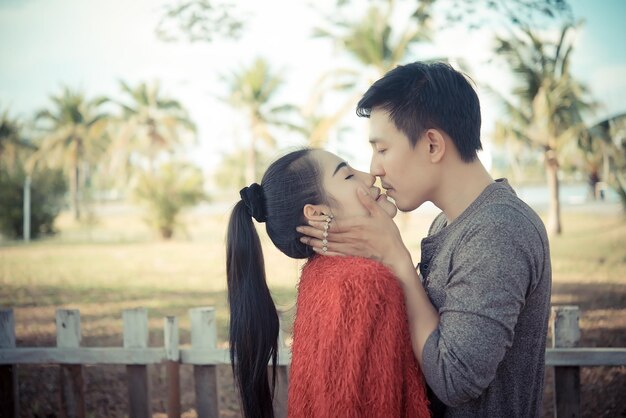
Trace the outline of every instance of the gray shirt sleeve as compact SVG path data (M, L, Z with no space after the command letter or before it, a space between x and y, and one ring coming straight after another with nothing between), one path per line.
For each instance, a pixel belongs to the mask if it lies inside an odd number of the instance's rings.
M440 321L438 328L429 336L423 350L423 372L428 383L439 399L449 406L457 406L481 395L495 377L498 366L512 343L516 324L531 285L533 272L536 266L533 247L536 237L529 237L529 232L534 232L523 219L506 219L497 218L486 225L482 224L469 229L452 253L447 284L445 288L445 301L439 309Z

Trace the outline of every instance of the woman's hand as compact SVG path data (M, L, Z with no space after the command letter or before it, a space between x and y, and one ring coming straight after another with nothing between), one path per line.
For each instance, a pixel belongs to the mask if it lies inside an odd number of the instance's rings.
M396 271L406 266L407 261L412 267L411 257L403 242L398 229L392 218L380 207L366 190L360 187L358 191L358 198L368 211L368 215L337 220L333 218L328 231L326 253L322 249L322 244L325 221L309 221L309 226L301 226L296 229L305 236L301 238L302 242L312 247L315 252L325 255L345 255L365 257L379 261Z

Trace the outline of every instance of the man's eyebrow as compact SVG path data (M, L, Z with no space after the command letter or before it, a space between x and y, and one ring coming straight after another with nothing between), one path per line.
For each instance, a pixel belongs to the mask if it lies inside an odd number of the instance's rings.
M381 139L376 137L372 137L369 139L369 143L372 144L372 145L377 143L381 141Z
M338 164L333 173L333 177L342 167L347 167L347 163L346 162L342 162Z

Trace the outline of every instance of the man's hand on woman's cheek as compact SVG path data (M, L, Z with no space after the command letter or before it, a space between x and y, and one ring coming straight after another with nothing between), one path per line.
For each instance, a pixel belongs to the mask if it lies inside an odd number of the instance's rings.
M325 222L309 221L309 226L301 226L296 229L305 236L300 239L304 243L311 246L318 253L328 255L341 255L360 256L380 261L395 270L396 263L403 263L408 251L403 243L398 229L392 218L380 207L365 189L360 188L358 192L359 199L368 212L368 215L341 219L333 219L329 227L325 244L324 240L324 230Z

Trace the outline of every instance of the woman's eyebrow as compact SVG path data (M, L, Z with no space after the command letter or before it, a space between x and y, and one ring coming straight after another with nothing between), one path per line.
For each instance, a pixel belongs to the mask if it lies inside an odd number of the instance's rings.
M346 162L342 162L338 164L334 171L332 176L333 176L343 167L347 167L347 163Z

